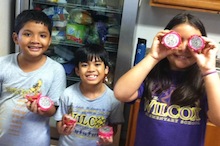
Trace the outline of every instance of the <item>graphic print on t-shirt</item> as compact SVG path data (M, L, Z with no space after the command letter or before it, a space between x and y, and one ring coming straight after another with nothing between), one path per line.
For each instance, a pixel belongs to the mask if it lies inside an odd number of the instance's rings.
M98 129L104 125L105 125L107 116L108 116L110 111L105 110L107 109L102 109L93 107L89 107L85 108L80 106L74 106L71 114L73 118L77 120L77 125L74 130L74 135L78 137L89 139L96 139L98 135Z
M30 93L37 93L41 91L42 81L43 80L38 80L36 84L34 84L31 88L27 89L21 89L13 87L7 87L6 90L8 93L13 94L16 96L18 96L18 98L13 98L6 100L4 106L1 107L1 108L4 112L5 110L7 115L10 119L8 128L8 134L12 135L13 136L19 136L20 134L20 129L25 125L23 125L23 121L25 117L25 115L29 112L27 108L26 107L26 103L25 96ZM0 128L4 125L0 122ZM2 120L3 117L0 117L0 120L1 122Z
M174 86L170 86L172 87L165 91L164 91L158 95L156 92L159 88L155 88L155 89L153 92L153 99L150 101L146 99L145 98L145 103L144 107L145 115L151 118L158 120L169 122L178 123L188 125L199 125L201 120L199 114L199 112L201 111L201 107L200 109L199 104L194 104L197 105L192 107L188 106L181 106L173 104L172 105L168 104L170 103L170 98L172 93L175 88Z

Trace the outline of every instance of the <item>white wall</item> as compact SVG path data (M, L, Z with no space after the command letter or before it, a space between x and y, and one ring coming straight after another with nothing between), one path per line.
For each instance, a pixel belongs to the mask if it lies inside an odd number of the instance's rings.
M147 39L147 45L148 49L151 46L153 38L156 34L156 33L164 28L171 19L173 17L177 14L181 12L182 12L182 10L170 9L166 8L152 7L148 4L150 0L142 0L141 3L138 18L138 24L137 28L136 41L138 37L139 37ZM220 15L218 14L199 12L197 12L191 11L191 13L199 17L202 22L204 23L207 33L208 37L215 40L219 45L220 39ZM220 56L220 52L218 56L219 58Z
M13 25L13 21L12 23L13 18L12 18L14 14L14 0L3 0L5 1L1 1L0 8L0 35L1 33L0 40L0 56L6 55L6 54L10 53L10 50L13 49L11 45L12 44L11 33L12 30L11 29Z

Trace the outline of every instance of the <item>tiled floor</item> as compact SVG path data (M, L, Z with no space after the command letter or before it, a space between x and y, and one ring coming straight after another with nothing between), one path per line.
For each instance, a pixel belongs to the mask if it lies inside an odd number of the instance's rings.
M57 146L58 145L58 141L56 140L51 140L51 145L49 146Z

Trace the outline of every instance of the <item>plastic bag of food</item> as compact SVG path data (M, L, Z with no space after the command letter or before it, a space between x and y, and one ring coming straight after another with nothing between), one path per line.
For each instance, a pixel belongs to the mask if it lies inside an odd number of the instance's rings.
M42 11L53 20L56 21L62 21L67 20L69 13L67 12L65 8L61 7L48 7L50 8L46 8Z
M88 25L92 24L93 21L92 20L91 14L87 11L82 10L78 9L72 9L69 14L68 21L70 23L76 23L81 24Z
M67 40L69 40L79 43L84 43L86 39L87 34L89 29L89 27L85 25L75 23L71 24L73 23L68 23L66 27L66 36Z

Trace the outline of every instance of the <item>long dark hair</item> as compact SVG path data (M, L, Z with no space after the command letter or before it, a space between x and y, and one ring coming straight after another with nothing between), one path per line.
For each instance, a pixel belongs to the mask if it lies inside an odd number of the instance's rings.
M171 95L170 104L174 104L182 106L191 106L195 104L204 94L204 86L202 77L201 72L199 69L198 65L196 63L186 69L179 80L179 82ZM171 70L169 64L169 62L167 58L166 58L162 60L151 70L145 81L146 85L145 92L145 96L148 100L152 99L152 90L155 83L156 82L158 87L160 87L161 88L155 92L159 94L163 91L169 88L173 82L173 74L171 74ZM174 27L180 24L185 23L189 24L197 29L199 29L202 35L203 36L207 36L204 25L203 24L198 18L190 14L185 13L181 13L177 15L168 23L168 25L164 28L170 30Z

